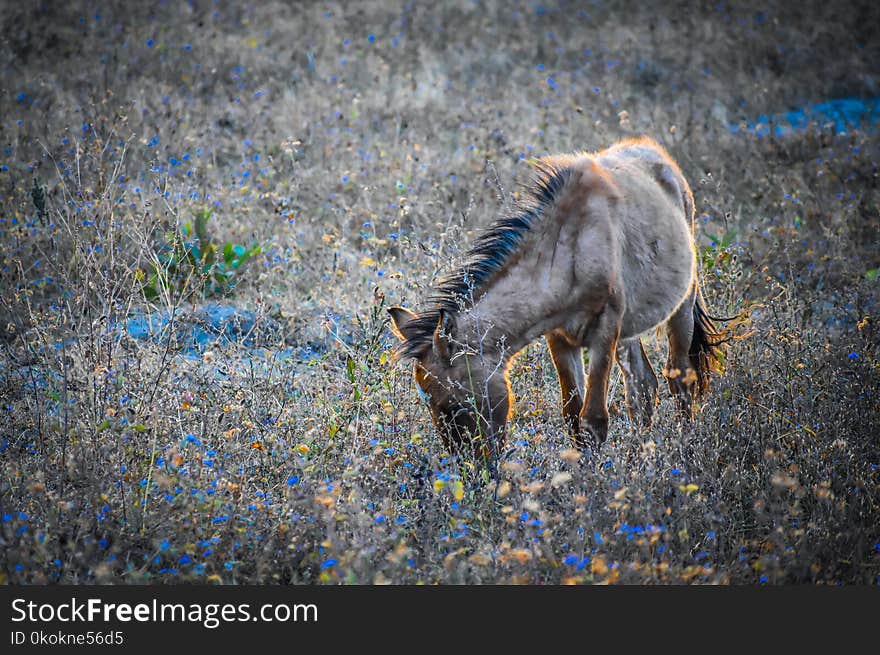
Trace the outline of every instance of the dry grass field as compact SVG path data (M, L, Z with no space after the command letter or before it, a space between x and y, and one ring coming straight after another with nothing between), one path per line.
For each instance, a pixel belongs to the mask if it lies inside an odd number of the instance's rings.
M0 580L9 583L396 583L876 584L880 578L880 354L878 349L880 233L880 11L875 3L547 1L329 2L71 2L3 2L0 63ZM453 268L481 228L513 206L532 173L531 160L544 154L599 149L640 133L654 137L678 160L695 193L701 283L711 312L747 317L693 423L679 423L665 386L653 428L639 432L622 411L612 417L608 442L594 452L574 450L561 421L557 378L543 341L529 346L510 371L517 402L496 480L479 464L445 453L404 361L395 364L386 308L398 303L417 308L439 276ZM667 347L662 336L646 343L658 371ZM622 383L613 373L610 403L621 408Z

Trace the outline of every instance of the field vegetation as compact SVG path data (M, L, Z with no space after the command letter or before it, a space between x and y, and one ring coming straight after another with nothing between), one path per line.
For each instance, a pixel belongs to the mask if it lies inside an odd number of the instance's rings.
M0 579L8 583L587 583L876 584L880 576L880 483L878 305L880 12L873 2L716 2L706 3L441 1L437 2L91 2L3 3L0 70ZM678 160L695 193L700 277L711 312L744 318L693 424L679 422L665 388L652 430L638 432L621 410L612 417L609 440L595 453L573 449L559 414L558 383L544 343L534 343L517 359L511 374L517 402L497 479L487 480L482 465L445 453L404 361L395 364L386 308L398 303L417 308L439 276L453 268L481 228L514 205L541 154L597 149L640 133L655 137ZM807 108L847 97L863 112L836 116ZM663 335L646 343L658 371L666 355ZM612 377L611 404L622 408L622 383ZM799 124L773 119L803 109Z

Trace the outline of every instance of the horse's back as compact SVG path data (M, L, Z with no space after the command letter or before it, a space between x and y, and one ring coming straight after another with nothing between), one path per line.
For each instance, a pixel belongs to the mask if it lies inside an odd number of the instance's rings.
M594 155L595 161L605 169L613 172L613 176L625 183L627 178L653 181L677 203L686 194L690 193L690 188L679 167L664 148L655 141L646 136L622 141Z
M613 187L615 195L609 216L618 249L620 268L619 275L626 304L621 336L626 338L638 335L664 322L679 306L690 290L695 269L695 257L691 227L693 203L689 187L678 166L663 148L649 138L625 141L593 155L592 159Z

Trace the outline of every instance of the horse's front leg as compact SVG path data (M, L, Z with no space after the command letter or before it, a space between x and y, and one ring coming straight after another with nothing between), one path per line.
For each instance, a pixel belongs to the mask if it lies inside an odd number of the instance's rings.
M555 333L545 335L553 362L556 368L560 382L562 403L562 413L569 433L573 440L577 441L580 437L580 417L584 399L584 369L582 351L581 346L574 346L562 335Z
M592 436L597 445L601 445L607 437L609 417L606 401L610 374L614 362L621 326L622 312L609 302L600 316L590 338L590 358L586 389L586 400L581 415L581 428ZM583 446L587 445L582 436L579 443Z

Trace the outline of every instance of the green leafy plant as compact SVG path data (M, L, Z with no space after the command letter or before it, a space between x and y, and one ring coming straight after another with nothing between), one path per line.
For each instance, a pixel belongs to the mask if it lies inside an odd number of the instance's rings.
M214 211L206 206L194 212L194 220L183 225L179 232L167 233L159 246L157 254L148 271L139 270L139 277L144 280L142 291L147 300L153 300L167 294L180 298L196 291L206 297L231 294L246 262L252 257L262 252L261 245L253 244L249 247L227 242L221 246L214 242L208 230L208 223Z
M707 268L721 268L726 269L730 267L736 259L732 252L737 234L735 230L728 230L721 237L706 232L706 236L711 239L711 245L703 249L701 255L703 265Z

